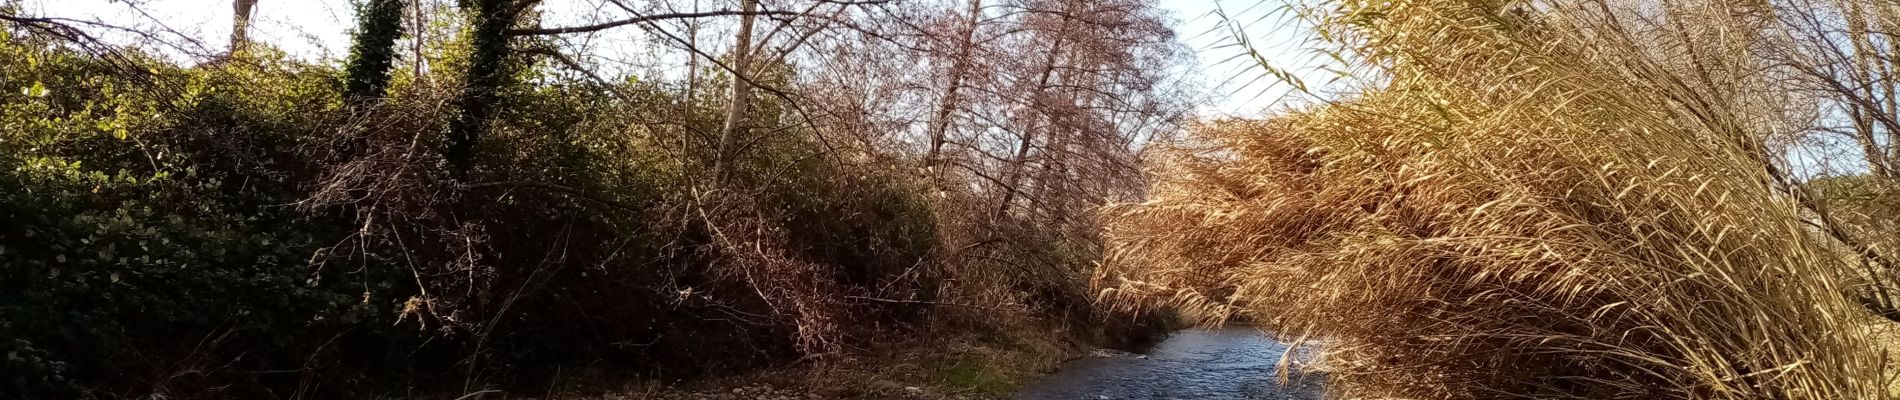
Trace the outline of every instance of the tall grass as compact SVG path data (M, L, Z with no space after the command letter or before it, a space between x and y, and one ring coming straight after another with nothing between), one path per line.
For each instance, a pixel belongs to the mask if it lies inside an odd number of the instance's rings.
M1172 306L1209 323L1244 315L1292 338L1322 341L1333 393L1343 398L1461 399L1465 398L1886 399L1882 371L1891 368L1858 331L1866 313L1843 297L1851 266L1821 243L1763 161L1757 125L1726 107L1722 93L1686 89L1630 65L1630 58L1546 12L1558 7L1481 1L1331 1L1321 26L1359 66L1378 72L1378 85L1353 99L1263 121L1228 121L1198 127L1193 138L1154 160L1158 182L1148 203L1115 205L1105 211L1111 250L1097 280L1107 300L1130 306Z

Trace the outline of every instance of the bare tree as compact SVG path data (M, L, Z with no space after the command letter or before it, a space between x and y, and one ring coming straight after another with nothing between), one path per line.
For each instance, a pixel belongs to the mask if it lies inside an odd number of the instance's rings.
M983 0L969 0L963 29L958 38L956 48L951 57L952 64L948 72L936 114L934 115L928 128L930 142L924 163L933 176L940 178L937 174L941 167L941 156L953 112L957 109L959 101L959 92L963 88L974 58L975 36L983 17Z

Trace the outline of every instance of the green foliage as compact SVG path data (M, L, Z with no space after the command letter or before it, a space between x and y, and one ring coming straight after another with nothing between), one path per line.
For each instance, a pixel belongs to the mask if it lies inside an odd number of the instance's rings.
M263 67L227 66L185 70L148 62L145 71L127 71L93 57L34 42L10 42L0 49L0 82L27 88L0 98L0 155L0 243L0 329L4 391L30 397L103 396L96 388L141 386L154 393L182 393L209 388L194 382L228 379L176 374L221 363L248 366L305 356L297 340L306 332L338 331L321 328L388 319L386 306L367 301L365 283L318 279L306 266L313 250L348 228L319 216L301 215L283 206L301 199L297 181L310 173L296 151L317 134L315 118L336 99L329 71L265 57ZM231 359L229 348L242 348L246 356Z
M679 99L677 87L634 79L616 83L564 79L509 49L510 1L469 0L473 15L464 33L423 55L432 65L426 77L392 67L402 11L395 0L366 2L356 48L343 65L297 62L268 47L256 46L238 57L185 67L124 50L124 59L87 54L37 37L13 38L0 45L0 221L0 372L0 393L19 398L142 397L197 398L368 397L449 380L538 387L563 365L609 365L668 377L715 373L800 358L801 315L778 309L765 293L777 289L742 276L739 248L714 244L718 224L782 228L784 240L769 244L817 281L793 296L818 296L843 337L886 327L920 325L948 277L937 256L943 241L930 188L903 170L843 162L878 152L826 144L780 97L759 97L727 190L742 190L754 205L745 215L708 217L699 198L708 188L713 140L726 98ZM1051 244L1042 263L1084 267L1094 254L1078 245ZM786 85L797 75L791 65L776 65L756 79ZM681 123L651 123L662 115Z
M774 166L778 168L751 168L750 171L773 172L748 177L767 187L765 199L805 257L835 266L837 279L847 285L876 288L907 274L924 274L907 282L915 285L899 296L933 296L935 275L927 264L938 246L936 222L921 185L880 171L848 171L819 157L811 157L818 149L796 147L815 145L811 143L779 143L790 148L765 148L751 160L755 167Z

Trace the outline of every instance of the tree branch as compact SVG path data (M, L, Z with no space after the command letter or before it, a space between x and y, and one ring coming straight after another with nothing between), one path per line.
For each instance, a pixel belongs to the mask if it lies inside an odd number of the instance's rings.
M646 207L603 197L578 188L545 183L508 181L506 182L493 182L458 185L461 190L469 190L491 188L505 188L528 187L563 193L612 207L634 212L642 212Z
M513 36L546 35L591 32L599 31L623 26L668 19L684 19L729 16L791 16L804 15L798 12L771 10L752 12L747 12L736 10L720 10L716 11L641 15L632 18L590 25L569 27L551 28L517 29L509 30L508 34Z

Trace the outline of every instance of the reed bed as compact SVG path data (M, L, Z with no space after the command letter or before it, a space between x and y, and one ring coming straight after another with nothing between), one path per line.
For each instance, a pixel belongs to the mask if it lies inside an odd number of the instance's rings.
M1475 0L1329 2L1324 26L1362 68L1377 72L1380 84L1345 102L1322 105L1268 120L1212 122L1150 161L1157 180L1148 202L1112 206L1104 211L1111 251L1096 279L1105 302L1132 307L1171 307L1211 324L1242 316L1292 339L1323 342L1330 392L1341 398L1480 399L1502 398L1811 399L1890 399L1883 373L1890 363L1861 332L1867 314L1844 297L1852 269L1803 222L1799 205L1777 188L1746 122L1694 106L1692 92L1660 88L1654 76L1630 71L1628 58L1562 31L1565 25L1528 7Z

